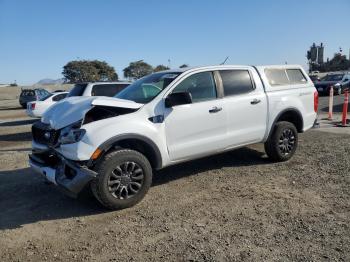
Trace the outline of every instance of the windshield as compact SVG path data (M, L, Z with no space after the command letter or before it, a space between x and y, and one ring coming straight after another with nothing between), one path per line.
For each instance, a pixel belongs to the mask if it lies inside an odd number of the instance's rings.
M39 101L43 101L52 96L54 94L50 93L48 94L47 94L40 99Z
M87 85L88 84L75 84L73 88L70 91L67 97L79 96L83 96L82 95L84 92Z
M163 90L174 80L182 73L180 72L159 72L161 73L156 73L143 77L127 87L116 95L114 97L122 99L130 100L135 102L144 104L149 102L159 94Z
M338 81L342 80L343 76L342 74L338 74L334 75L327 75L321 80L324 81Z

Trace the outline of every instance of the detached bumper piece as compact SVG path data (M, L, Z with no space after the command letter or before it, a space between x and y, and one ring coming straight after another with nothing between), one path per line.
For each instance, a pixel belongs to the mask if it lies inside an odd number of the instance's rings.
M97 176L97 173L73 161L65 159L66 158L56 154L48 155L47 151L46 154L29 154L29 163L32 168L36 171L41 174L49 181L53 183L58 186L61 191L68 195L72 197L77 197L78 193L93 179Z

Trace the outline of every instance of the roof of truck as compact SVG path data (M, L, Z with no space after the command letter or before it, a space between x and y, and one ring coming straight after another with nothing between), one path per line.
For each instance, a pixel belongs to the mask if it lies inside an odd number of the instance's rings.
M192 67L180 68L171 69L163 71L163 72L176 73L180 73L191 70L210 69L221 69L236 68L240 68L244 67L246 68L254 66L252 65L232 65L227 64L223 65L219 65L203 66ZM300 65L290 64L285 64L283 65L260 65L255 67L260 68L274 68L278 69L278 68L282 69L289 68L301 68L301 66Z

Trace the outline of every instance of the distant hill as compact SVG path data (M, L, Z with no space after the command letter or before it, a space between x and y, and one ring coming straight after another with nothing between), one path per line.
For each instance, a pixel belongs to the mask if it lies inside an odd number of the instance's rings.
M62 84L64 83L64 79L63 78L54 80L55 79L51 79L45 78L47 79L43 79L37 82L37 84L46 85L58 84Z

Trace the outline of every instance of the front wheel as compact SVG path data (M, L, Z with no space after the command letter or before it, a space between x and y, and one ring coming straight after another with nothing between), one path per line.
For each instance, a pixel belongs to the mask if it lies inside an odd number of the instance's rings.
M107 154L94 170L99 174L91 183L91 188L93 193L101 204L110 209L121 209L130 207L141 201L150 188L152 181L152 169L150 164L146 157L137 151L126 149L121 149Z
M272 135L269 138L264 144L266 153L271 160L280 162L289 160L294 154L297 148L298 142L298 133L295 126L291 123L286 121L282 121L277 123L274 127Z

